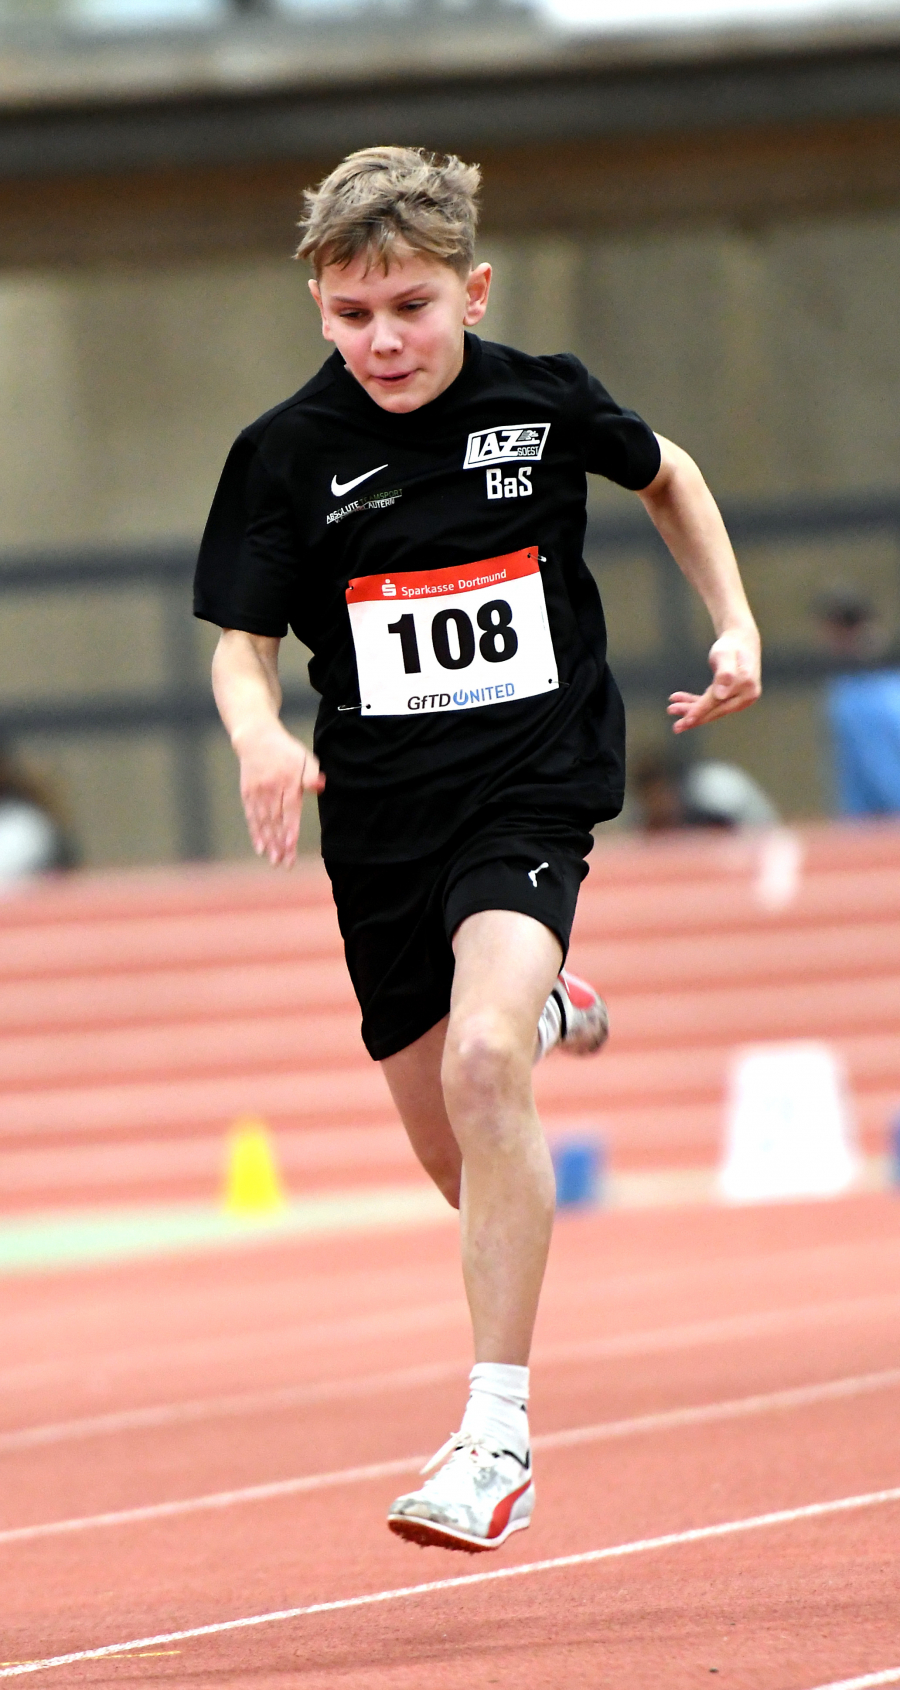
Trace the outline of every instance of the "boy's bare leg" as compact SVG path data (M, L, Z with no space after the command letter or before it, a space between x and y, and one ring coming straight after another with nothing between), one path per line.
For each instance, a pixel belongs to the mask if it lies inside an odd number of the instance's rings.
M475 914L462 923L454 938L456 965L442 1071L445 1105L463 1157L461 1217L463 1272L472 1318L476 1361L527 1364L550 1241L555 1203L555 1186L551 1160L533 1098L532 1078L537 1022L563 960L557 938L538 921L517 912L499 910Z
M454 939L456 965L449 1020L382 1065L419 1159L453 1202L456 1163L447 1129L458 1147L463 1164L461 1215L463 1272L472 1317L476 1360L526 1365L551 1235L555 1193L552 1165L533 1100L532 1073L537 1021L561 965L561 949L554 935L539 922L516 912L499 910L475 914L462 923Z
M453 1208L459 1208L462 1167L462 1155L447 1114L441 1086L441 1071L448 1020L447 1016L412 1044L382 1062L382 1069L413 1149L421 1164Z

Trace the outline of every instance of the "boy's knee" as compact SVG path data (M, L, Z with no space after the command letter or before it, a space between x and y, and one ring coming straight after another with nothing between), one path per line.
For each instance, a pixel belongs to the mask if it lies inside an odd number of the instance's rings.
M506 1097L516 1095L524 1082L530 1083L531 1053L524 1049L520 1033L512 1023L496 1012L482 1010L457 1018L451 1017L445 1044L442 1078L445 1096L449 1105L477 1107L481 1103L492 1109Z

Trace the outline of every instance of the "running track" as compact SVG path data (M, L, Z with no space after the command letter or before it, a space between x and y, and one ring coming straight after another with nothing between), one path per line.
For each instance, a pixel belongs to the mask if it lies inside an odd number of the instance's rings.
M469 1350L452 1226L287 1244L5 1282L0 1310L0 1572L3 1677L18 1677L16 1664L81 1657L34 1673L34 1683L324 1690L449 1690L495 1685L527 1690L681 1690L714 1682L744 1690L819 1690L819 1686L900 1684L898 1577L900 1509L900 1205L882 1194L822 1205L591 1214L559 1222L536 1348L533 1407L539 1504L534 1526L495 1556L472 1559L400 1544L383 1527L384 1508L459 1419ZM91 1651L131 1642L132 1649L91 1659Z

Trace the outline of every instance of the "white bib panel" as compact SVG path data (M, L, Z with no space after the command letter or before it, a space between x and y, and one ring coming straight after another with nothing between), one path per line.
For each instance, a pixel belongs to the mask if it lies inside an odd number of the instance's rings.
M537 548L531 547L506 556L454 568L351 579L346 594L358 672L362 715L409 715L462 710L558 690L558 674L549 627Z

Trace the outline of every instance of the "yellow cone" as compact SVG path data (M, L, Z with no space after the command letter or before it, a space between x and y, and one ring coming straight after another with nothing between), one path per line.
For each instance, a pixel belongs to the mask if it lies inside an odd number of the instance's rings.
M256 1215L271 1213L284 1207L286 1198L270 1136L264 1121L250 1118L236 1122L229 1137L224 1195L224 1206L227 1212L236 1215Z

